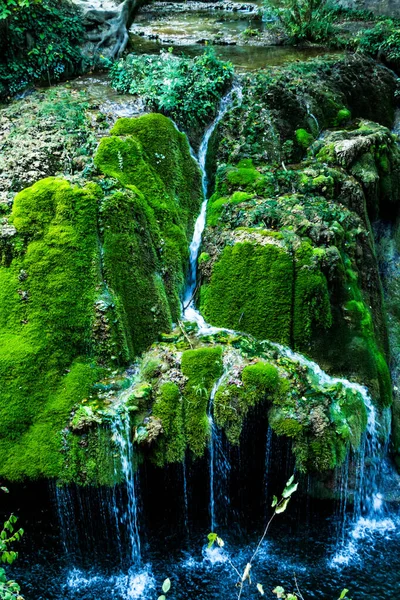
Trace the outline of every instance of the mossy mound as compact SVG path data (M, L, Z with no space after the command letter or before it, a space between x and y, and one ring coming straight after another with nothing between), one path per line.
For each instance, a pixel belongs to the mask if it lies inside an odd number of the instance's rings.
M166 117L150 115L128 122L135 135L107 138L100 143L95 161L109 177L99 176L97 184L91 183L81 188L61 179L47 178L18 193L15 199L7 230L1 239L0 282L0 385L1 389L0 422L0 475L10 480L59 476L64 470L66 456L70 481L74 480L75 464L86 457L86 482L103 483L114 471L105 458L107 450L98 439L98 466L86 444L79 445L75 436L65 429L74 407L97 394L93 385L111 369L125 365L146 348L162 333L170 330L172 321L180 315L180 296L186 272L189 241L193 224L201 202L201 184L199 170L191 157L187 141ZM77 415L72 427L85 429L92 416L92 406ZM159 157L154 147L156 134Z
M0 374L1 383L0 426L1 476L16 480L24 475L32 477L57 475L62 465L61 432L68 419L72 406L86 396L89 389L99 375L99 370L91 361L93 350L92 329L100 268L97 231L97 205L102 191L94 185L77 188L62 180L46 179L18 194L14 203L12 218L18 234L14 240L14 257L10 265L0 269L0 337L1 341Z
M315 371L285 356L284 351L265 342L259 343L249 336L223 332L210 336L196 337L189 333L189 326L185 335L177 330L175 343L159 343L143 356L138 373L128 390L107 395L107 407L98 400L100 408L94 411L90 431L106 431L107 422L115 412L124 408L120 401L125 398L125 406L132 406L131 423L139 460L150 460L160 467L169 463L182 462L187 452L195 459L203 456L211 439L210 411L214 418L214 425L224 432L230 445L239 445L242 440L241 433L246 420L255 418L254 406L258 406L257 419L264 415L266 428L268 421L276 435L291 439L298 469L303 472L328 471L341 465L350 449L359 447L367 421L367 414L363 399L357 390L345 388L341 383L321 383ZM81 440L82 432L74 431L75 440ZM85 472L85 463L81 462L81 469ZM104 424L98 426L98 417ZM79 481L75 471L74 478Z
M122 186L141 194L153 221L140 231L152 237L157 248L160 260L160 271L167 290L167 295L172 317L175 321L180 315L180 296L183 290L187 268L190 240L193 227L193 216L198 212L201 201L201 176L198 168L191 156L188 142L186 136L178 132L170 119L158 114L149 114L136 119L121 119L117 121L109 137L102 139L94 160L95 164L102 173L117 180ZM127 215L121 214L121 220L126 220Z
M242 160L236 165L223 166L218 170L215 191L209 201L207 212L207 226L202 251L206 259L199 262L202 285L199 300L200 309L210 324L248 332L257 337L283 343L310 355L331 372L356 378L369 386L373 395L384 407L391 404L391 384L387 361L387 338L379 275L370 222L377 214L385 215L396 206L399 191L398 172L400 153L389 130L378 124L362 120L353 122L350 129L328 132L310 146L306 160L288 168L273 167L268 163L256 167L251 159ZM359 164L366 164L360 176ZM373 185L368 186L370 172Z
M392 125L395 107L396 75L369 58L358 54L340 58L327 56L305 62L297 62L281 67L274 67L241 76L243 100L232 108L219 124L211 140L211 153L213 165L209 165L212 172L217 165L234 164L245 158L252 158L256 164L289 162L301 159L306 149L321 132L328 128L341 126L349 121L351 117L369 119L388 127Z

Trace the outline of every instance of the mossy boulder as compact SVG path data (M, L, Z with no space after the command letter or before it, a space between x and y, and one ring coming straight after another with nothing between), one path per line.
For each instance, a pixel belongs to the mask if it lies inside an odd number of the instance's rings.
M90 425L99 424L96 410L109 402L106 392L95 386L109 370L124 366L153 342L161 333L170 331L173 320L180 316L180 299L186 275L189 240L201 201L201 178L185 137L177 131L171 121L160 115L148 115L142 118L116 123L116 129L129 127L129 135L108 137L101 141L95 161L102 174L97 178L98 184L90 183L83 187L75 186L64 180L51 178L40 181L16 195L4 238L0 271L0 383L2 399L0 407L0 475L11 480L60 476L69 481L77 479L82 483L105 483L114 477L113 452L101 447L100 439L109 440L104 431L96 437ZM80 439L80 431L97 442L90 445ZM87 466L77 476L77 465L86 460Z
M151 370L151 394L138 400L138 408L131 420L136 447L135 454L139 460L150 460L159 466L183 461L187 453L196 461L206 453L211 434L211 414L220 435L225 435L229 444L236 446L244 442L242 433L245 422L255 418L264 420L264 429L269 424L277 435L291 440L297 467L301 472L329 472L343 464L349 450L359 448L367 422L367 410L362 396L356 388L348 388L318 375L318 370L303 365L294 358L289 358L284 350L265 342L260 343L250 336L223 332L213 335L198 336L181 332L176 343L155 344L143 357L139 370L132 385L132 390L147 382L149 364L156 362L160 365L159 371ZM126 389L123 393L116 391L110 398L109 412L111 418L127 394ZM102 419L106 418L107 410L99 410ZM92 417L92 432L98 427ZM154 423L157 423L157 435L153 435ZM85 464L81 463L81 470L85 470ZM74 468L79 468L79 464L74 462ZM87 437L87 430L80 434Z
M255 164L248 159L237 165L222 166L218 171L215 192L209 201L203 251L210 259L199 264L202 285L199 300L200 309L211 324L249 332L259 338L283 343L310 355L331 372L355 378L368 386L384 407L391 404L390 374L387 363L388 353L387 334L379 275L370 220L379 215L387 215L397 204L399 150L388 128L363 120L355 120L349 129L329 131L310 146L307 157L299 164L288 169ZM244 165L253 175L244 179L231 177L230 173L238 174Z

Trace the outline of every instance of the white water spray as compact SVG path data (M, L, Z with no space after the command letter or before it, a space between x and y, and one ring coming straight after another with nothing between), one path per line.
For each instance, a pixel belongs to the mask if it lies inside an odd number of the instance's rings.
M242 91L240 86L234 85L231 90L221 101L218 113L215 119L204 135L198 154L198 162L202 176L203 201L201 207L200 213L195 223L194 231L190 247L190 259L189 278L183 304L184 308L183 313L183 318L187 321L196 322L199 328L199 333L211 333L219 331L219 329L208 325L195 306L194 299L197 283L197 262L206 221L206 217L208 198L208 180L206 170L206 160L209 141L218 124L224 116L231 105L235 96L241 101L242 95Z
M134 467L134 455L131 425L128 410L123 411L121 410L117 415L112 424L113 440L118 447L121 460L121 466L126 484L127 498L127 506L125 512L122 513L121 521L126 525L129 537L130 544L131 560L133 565L139 565L141 560L141 548L138 524L138 507Z

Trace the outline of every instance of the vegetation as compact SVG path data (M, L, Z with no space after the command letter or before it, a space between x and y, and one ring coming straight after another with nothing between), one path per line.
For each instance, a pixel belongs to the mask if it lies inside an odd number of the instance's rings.
M68 0L64 0L60 3L53 0L23 0L15 2L1 0L0 10L0 100L5 100L25 90L28 86L38 83L52 84L61 78L65 78L82 70L81 46L84 39L84 32L81 16L74 5Z
M45 179L19 193L15 199L10 219L17 232L2 247L0 329L1 346L0 375L2 386L0 449L2 475L11 479L58 476L63 471L64 453L75 449L74 437L66 439L62 431L68 422L72 409L91 394L92 386L110 366L124 365L171 326L171 314L176 318L180 313L180 294L184 283L189 239L194 218L201 201L199 172L190 155L187 139L175 129L170 121L161 115L150 115L134 121L135 135L106 138L101 142L95 162L107 175L98 177L101 185L89 184L82 189L60 179ZM154 148L154 137L164 130L163 143ZM100 253L100 239L104 249Z
M207 124L215 113L220 99L232 79L233 69L231 63L225 63L217 59L214 53L210 48L204 54L193 59L175 56L170 52L162 52L158 55L128 55L126 59L119 60L111 68L110 73L112 85L117 91L139 96L149 108L170 116L182 128L186 130L202 128Z
M307 40L315 42L325 42L330 39L333 33L332 19L327 17L331 15L326 9L326 4L325 0L264 0L264 5L268 11L274 15L279 20L291 41L295 43Z
M18 518L12 515L4 522L2 530L0 530L0 563L11 565L18 557L18 552L12 549L14 543L20 541L20 540L24 533L23 528L15 529L15 525ZM21 589L19 585L16 581L8 579L4 568L0 567L0 600L24 600L20 593ZM4 492L8 493L8 489L2 486L0 490Z

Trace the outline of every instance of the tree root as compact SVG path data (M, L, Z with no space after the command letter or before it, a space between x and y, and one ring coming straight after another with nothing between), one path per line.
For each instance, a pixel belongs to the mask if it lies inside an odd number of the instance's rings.
M96 44L97 41L96 52L103 48L111 48L107 54L113 59L117 58L122 55L126 48L129 40L129 29L139 8L146 3L146 0L124 0L120 6L120 10L112 11L90 10L85 16L85 20L88 28L93 30L87 33L87 40Z

